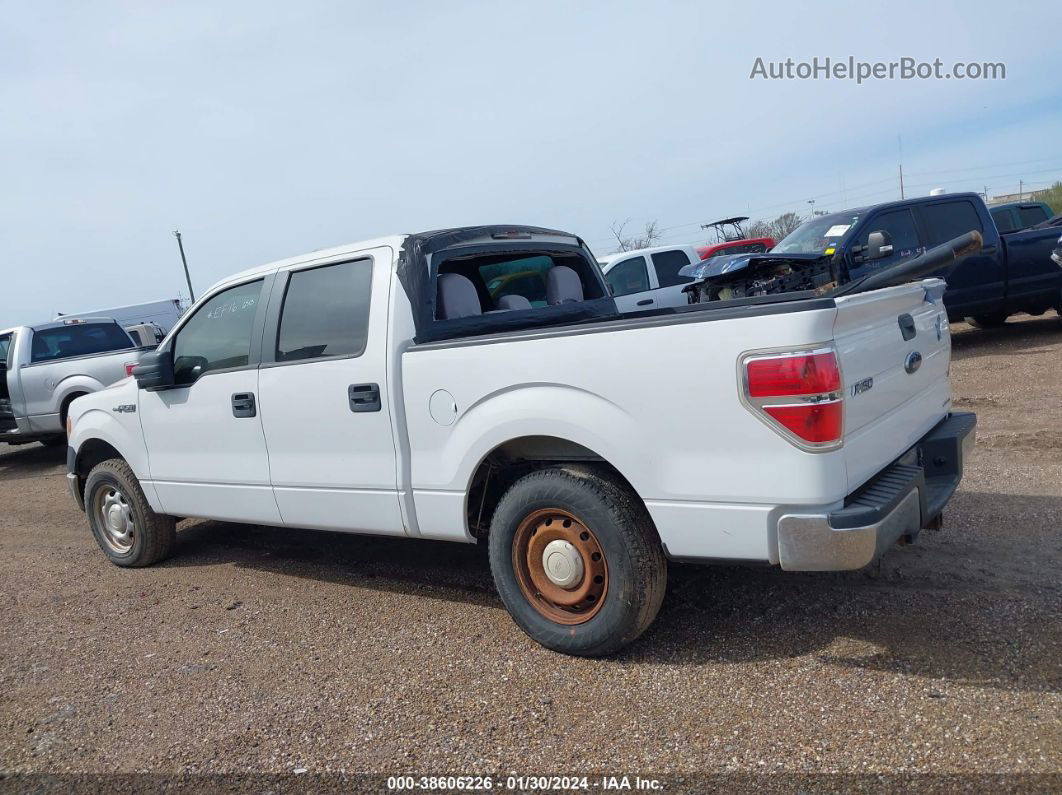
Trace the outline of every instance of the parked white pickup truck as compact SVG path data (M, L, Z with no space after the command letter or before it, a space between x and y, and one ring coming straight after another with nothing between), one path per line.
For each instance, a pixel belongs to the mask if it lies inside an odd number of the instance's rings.
M693 245L679 245L638 249L621 252L597 258L619 310L625 313L645 311L658 308L685 306L690 302L684 289L693 279L680 274L681 269L701 261L696 249Z
M40 441L46 444L65 444L64 427L69 406L73 400L127 377L145 351L155 349L155 344L141 348L114 319L99 317L70 317L56 322L0 330L0 442L19 444Z
M973 439L974 415L952 413L948 376L950 340L940 281L919 282L835 298L784 295L700 304L632 318L618 314L590 251L572 234L529 227L477 227L379 239L273 263L227 279L204 294L132 378L74 402L70 412L69 484L103 552L120 566L146 566L172 554L177 516L229 521L486 544L498 594L520 627L548 648L579 655L608 654L635 639L651 624L664 597L667 559L759 561L791 570L856 569L938 520L961 476L964 450ZM544 273L545 301L487 288L507 274Z

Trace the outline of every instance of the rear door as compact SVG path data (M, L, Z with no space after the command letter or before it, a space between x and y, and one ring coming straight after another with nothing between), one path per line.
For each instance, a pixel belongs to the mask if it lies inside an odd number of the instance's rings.
M387 301L392 273L393 249L380 247L344 261L295 269L277 275L265 331L260 379L261 408L274 494L284 523L294 527L403 535L387 372Z
M936 279L836 298L837 311L834 333L845 393L844 445L849 493L910 447L948 413L951 400L948 376L950 357L950 335L946 311L941 298L945 284Z
M687 295L682 291L685 286L694 280L690 277L679 275L680 270L693 262L690 257L682 248L668 251L655 252L651 256L658 286L652 297L655 301L654 307L684 306L688 304Z
M983 233L984 244L979 252L967 256L936 274L948 282L946 302L953 315L972 315L982 311L997 311L1005 298L1007 274L1003 265L998 234L994 230L985 230L976 206L970 199L954 199L928 203L917 207L916 212L921 218L926 247L931 248L974 230Z

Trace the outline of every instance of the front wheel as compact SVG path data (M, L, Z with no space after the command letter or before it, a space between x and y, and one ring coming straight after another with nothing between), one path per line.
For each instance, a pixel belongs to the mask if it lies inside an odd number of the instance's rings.
M492 573L500 597L517 624L533 639L550 649L571 655L598 656L613 653L639 637L657 616L666 588L666 561L658 535L643 504L625 484L590 468L556 467L536 471L517 480L502 498L491 523L488 545Z
M94 467L86 480L85 493L85 509L94 536L101 549L114 564L125 567L142 567L151 565L170 556L176 544L175 520L171 517L155 513L150 507L135 475L124 460L115 458L104 461Z

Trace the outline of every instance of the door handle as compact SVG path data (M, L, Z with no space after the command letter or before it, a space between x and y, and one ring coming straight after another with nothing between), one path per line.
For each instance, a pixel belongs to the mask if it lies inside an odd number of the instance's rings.
M364 412L377 412L381 410L380 386L375 383L349 385L348 390L348 399L350 410L357 413Z
M637 302L636 306L646 306L650 305L654 303L654 299L644 299Z
M256 417L256 406L254 393L246 392L244 393L234 393L231 399L233 416L237 418Z

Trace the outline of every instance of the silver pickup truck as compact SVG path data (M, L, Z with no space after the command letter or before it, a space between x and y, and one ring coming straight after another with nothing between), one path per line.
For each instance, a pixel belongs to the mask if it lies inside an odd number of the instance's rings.
M20 444L38 441L47 444L65 444L65 422L70 403L77 397L97 391L128 376L143 354L155 347L139 347L125 330L111 318L90 317L86 318L65 318L59 321L0 330L0 442Z

